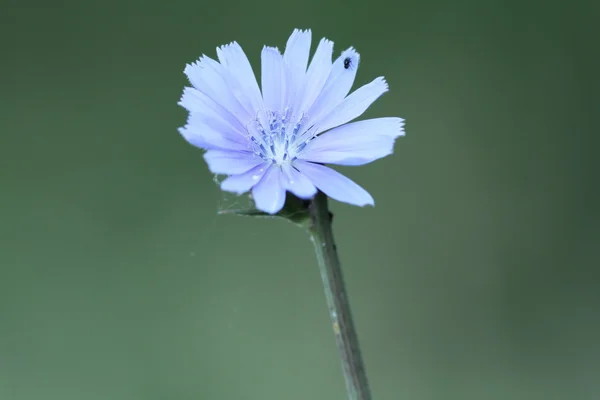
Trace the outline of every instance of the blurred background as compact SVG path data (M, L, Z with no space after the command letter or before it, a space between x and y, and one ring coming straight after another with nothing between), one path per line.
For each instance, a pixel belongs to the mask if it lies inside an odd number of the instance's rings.
M204 53L214 58L216 46L238 40L258 73L263 44L283 47L293 28L312 28L314 45L323 36L336 42L335 55L352 45L362 54L356 87L384 74L391 88L363 117L398 116L406 118L407 137L398 139L394 155L367 166L340 170L372 192L377 207L363 209L332 202L337 240L374 399L600 399L600 256L598 168L599 53L598 48L600 6L595 2L487 1L257 1L31 1L1 0L0 23L0 400L144 400L233 399L256 400L345 399L344 385L312 245L303 231L283 221L217 216L217 209L237 205L235 196L221 194L202 158L202 152L185 143L175 128L184 125L187 113L176 105L185 85L184 66Z

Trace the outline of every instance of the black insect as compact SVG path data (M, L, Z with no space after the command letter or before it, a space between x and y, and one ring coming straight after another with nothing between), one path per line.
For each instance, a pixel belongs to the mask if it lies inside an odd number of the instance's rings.
M344 60L344 64L343 64L345 69L349 69L351 65L351 59L350 57L346 57Z

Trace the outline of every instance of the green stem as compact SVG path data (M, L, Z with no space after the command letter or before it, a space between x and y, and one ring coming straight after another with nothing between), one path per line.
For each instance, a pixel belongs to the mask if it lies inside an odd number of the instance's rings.
M349 400L370 400L371 396L363 362L359 347L357 334L353 322L343 279L341 267L333 237L332 228L332 215L328 209L327 196L319 192L309 206L311 221L309 228L309 234L314 245L325 292L336 341L341 357L341 362Z

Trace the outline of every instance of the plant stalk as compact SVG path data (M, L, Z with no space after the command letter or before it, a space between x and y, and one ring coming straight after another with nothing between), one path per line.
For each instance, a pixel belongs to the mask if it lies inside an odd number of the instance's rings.
M327 196L319 191L309 206L310 217L309 234L314 245L316 253L336 342L341 358L341 362L349 400L371 400L371 396L363 360L360 351L357 334L354 326L349 305L341 268L332 231L332 215L328 209Z

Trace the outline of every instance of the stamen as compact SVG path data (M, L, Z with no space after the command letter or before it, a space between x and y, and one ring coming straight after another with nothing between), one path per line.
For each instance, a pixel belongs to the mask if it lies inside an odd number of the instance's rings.
M300 143L296 149L297 154L298 153L302 151L306 146L308 144L308 140L307 142Z
M305 147L307 143L302 143L299 139L313 136L311 131L303 131L302 124L305 119L303 114L301 117L294 116L289 108L286 108L284 112L263 111L252 121L247 126L249 140L251 150L258 156L265 160L268 160L278 164L288 163L296 159L299 151ZM265 126L259 121L267 121Z

